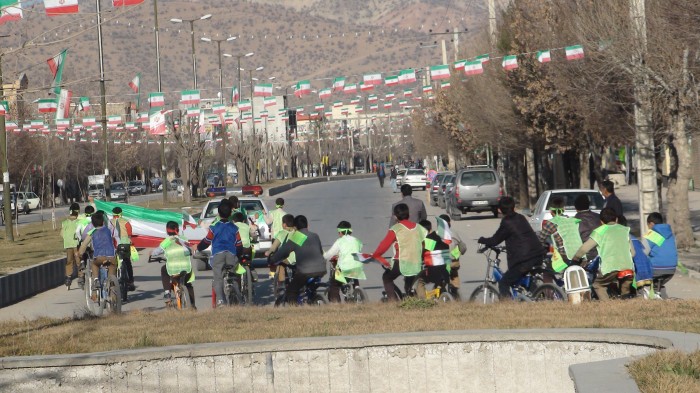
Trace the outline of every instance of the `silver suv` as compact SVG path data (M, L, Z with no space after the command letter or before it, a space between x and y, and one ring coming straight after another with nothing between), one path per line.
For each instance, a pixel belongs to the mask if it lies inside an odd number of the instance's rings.
M465 214L468 212L476 212L491 211L494 217L498 217L498 205L503 192L500 178L495 170L486 166L478 166L460 170L456 175L454 181L454 187L453 191L446 195L446 209L448 214L455 220L461 219L461 214Z

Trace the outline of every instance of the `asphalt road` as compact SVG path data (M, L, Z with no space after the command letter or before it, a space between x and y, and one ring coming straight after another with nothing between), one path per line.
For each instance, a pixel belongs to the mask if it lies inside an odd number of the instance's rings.
M380 188L376 179L363 179L314 184L294 189L281 195L286 201L285 210L293 215L304 214L309 220L310 230L319 234L325 250L329 248L337 237L336 226L340 220L351 221L354 235L364 242L364 252L372 253L385 234L388 228L391 204L401 198L388 187ZM467 298L475 287L483 280L486 268L485 256L476 253L476 239L480 236L490 236L497 229L500 219L494 219L490 213L464 215L462 221L453 222L453 229L468 244L468 253L462 257L461 279L462 286L460 291L463 299ZM0 310L0 320L34 319L40 316L64 317L84 313L84 293L75 287L69 290L62 286ZM151 249L141 251L141 260L134 265L137 290L129 294L129 302L124 305L124 310L157 310L164 309L160 279L160 264L146 264ZM201 310L211 309L211 271L196 272L195 290L197 307ZM371 264L365 267L368 279L360 284L367 290L371 301L380 301L382 288L381 275L384 271L379 265ZM669 286L670 296L698 298L698 281L685 277L675 277ZM267 268L258 268L260 280L254 284L256 304L269 307L273 301L271 290L271 280L267 279ZM414 196L426 202L429 218L442 213L440 208L428 206L426 191L415 191ZM267 206L274 206L274 198L266 198ZM400 277L396 283L402 286Z

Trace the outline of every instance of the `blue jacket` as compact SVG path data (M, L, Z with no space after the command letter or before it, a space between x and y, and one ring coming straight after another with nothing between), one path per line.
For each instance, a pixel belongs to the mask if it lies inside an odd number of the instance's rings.
M653 277L653 273L651 263L645 252L642 242L634 236L630 235L635 251L635 256L633 257L633 261L635 269L635 278L638 285L646 285L650 284Z
M211 255L213 256L222 252L227 251L234 255L239 255L242 247L242 242L238 228L233 222L221 220L215 223L210 226L207 236L199 243L197 249L201 251L205 250L211 243L212 249Z
M662 270L675 269L678 262L678 255L676 245L676 241L671 228L668 224L656 224L651 231L655 232L663 237L661 244L657 244L650 235L644 236L647 238L650 249L649 257L651 261L652 267L656 270Z
M93 229L90 233L94 255L96 257L103 256L107 257L111 257L115 256L115 248L113 240L113 235L110 229L106 226L101 226L103 227Z

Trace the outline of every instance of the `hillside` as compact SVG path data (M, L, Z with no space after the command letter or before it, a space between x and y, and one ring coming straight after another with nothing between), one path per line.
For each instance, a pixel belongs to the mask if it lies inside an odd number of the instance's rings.
M261 66L266 67L252 76L263 79L274 76L276 85L287 87L300 79L312 79L313 88L328 86L330 82L313 79L355 75L373 71L385 71L436 64L442 61L439 48L420 48L420 43L432 43L436 38L427 35L428 30L441 31L456 27L476 32L483 24L483 7L472 4L459 6L452 0L391 0L347 1L302 0L288 1L272 0L219 2L207 0L193 2L160 0L159 5L160 40L163 89L169 102L178 99L177 91L192 87L192 63L189 24L170 23L170 18L193 19L209 13L212 19L195 22L198 84L203 98L215 97L218 90L217 44L200 41L203 36L216 38L239 37L234 41L221 43L222 52L234 55L255 52L252 58L243 58L241 66L246 70ZM76 95L97 96L99 74L94 3L81 1L81 14L50 18L45 15L41 3L25 10L25 20L0 25L0 35L10 34L0 42L4 49L16 47L34 38L37 45L3 57L4 80L12 80L23 71L27 73L32 91L27 97L32 99L47 95L46 90L51 81L46 59L65 48L69 49L64 79ZM148 92L156 90L155 55L152 2L146 2L141 5L118 10L103 4L103 29L108 101L122 101L130 91L127 84L138 71L142 73L142 101ZM237 81L236 59L223 57L223 85L229 87ZM63 37L72 37L65 42L49 44ZM250 75L243 71L244 85Z

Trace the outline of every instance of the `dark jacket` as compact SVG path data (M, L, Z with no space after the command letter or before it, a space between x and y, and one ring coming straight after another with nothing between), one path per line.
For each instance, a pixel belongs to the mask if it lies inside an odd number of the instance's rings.
M614 210L618 217L622 217L624 216L623 212L623 208L621 200L615 195L617 194L610 194L605 200L605 202L604 207L608 207Z
M408 206L409 210L409 220L415 223L419 223L422 219L423 220L427 219L427 212L424 203L420 200L411 196L405 196L398 202L392 204L390 220L389 227L397 223L396 217L393 215L394 208L397 204L404 203Z
M290 240L286 241L270 258L271 265L276 265L288 257L291 252L295 252L296 260L296 266L297 272L304 274L315 274L324 275L326 272L326 261L323 256L323 252L321 242L317 234L310 232L305 228L299 231L306 235L306 239L301 246Z
M599 214L589 210L579 212L578 211L574 218L580 219L579 227L579 231L581 239L584 244L590 237L592 231L599 227L601 223ZM598 255L597 248L594 248L586 254L587 258L589 261L595 258Z
M537 236L525 217L522 215L514 212L505 216L502 220L498 229L492 238L479 238L479 243L493 247L505 241L508 265L508 270L514 266L537 257L543 257L545 253L543 248Z

